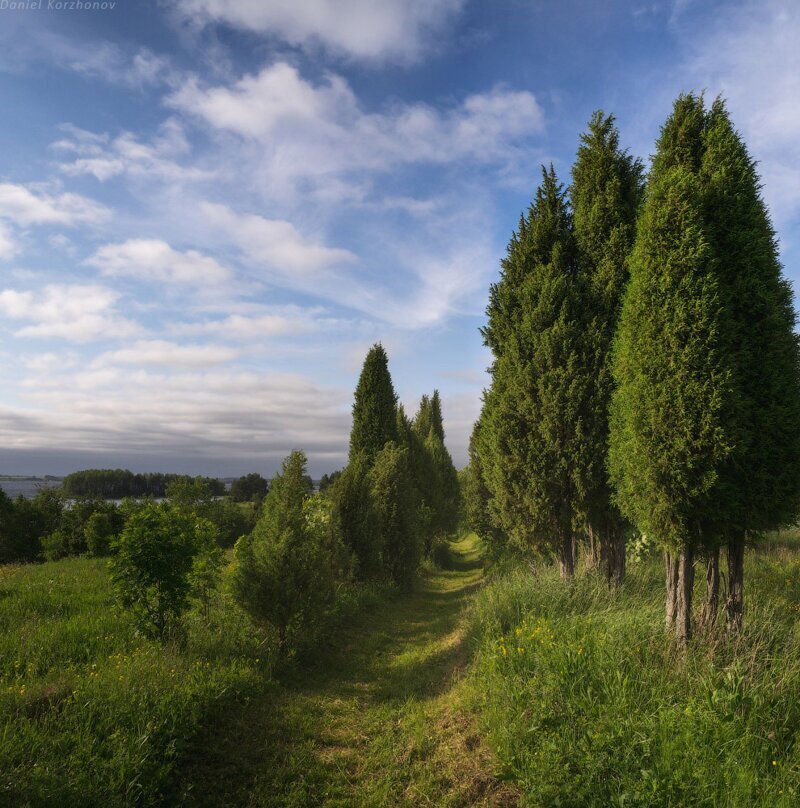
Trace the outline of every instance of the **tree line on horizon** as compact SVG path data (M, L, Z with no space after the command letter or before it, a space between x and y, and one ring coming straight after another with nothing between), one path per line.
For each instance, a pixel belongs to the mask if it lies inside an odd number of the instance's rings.
M613 585L624 580L626 539L635 531L659 543L665 553L666 623L684 645L692 635L692 597L695 561L704 560L708 587L701 622L708 629L716 623L720 600L720 549L727 550L724 602L727 630L737 633L743 622L744 547L768 530L795 522L800 506L800 358L791 288L782 273L776 238L762 194L756 166L720 97L707 107L702 95L680 95L661 130L649 172L620 145L614 117L597 111L581 139L568 190L561 185L552 166L544 171L534 199L509 242L498 282L491 286L483 338L493 355L490 385L472 435L465 488L470 521L480 535L496 546L506 543L554 555L566 580L574 575L578 545L586 546L587 567L600 567Z

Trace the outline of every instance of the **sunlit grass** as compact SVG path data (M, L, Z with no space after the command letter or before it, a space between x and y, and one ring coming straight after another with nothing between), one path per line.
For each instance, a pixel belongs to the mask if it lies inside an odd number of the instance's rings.
M473 617L480 650L472 678L475 700L492 743L509 771L533 805L638 805L791 806L800 800L800 633L797 618L800 601L800 553L774 541L762 553L750 552L747 559L748 610L745 635L736 641L698 636L687 654L677 651L663 630L663 574L660 560L652 559L632 567L623 592L616 594L591 575L566 586L553 570L520 568L497 579L480 594ZM696 598L703 598L703 582L698 581Z

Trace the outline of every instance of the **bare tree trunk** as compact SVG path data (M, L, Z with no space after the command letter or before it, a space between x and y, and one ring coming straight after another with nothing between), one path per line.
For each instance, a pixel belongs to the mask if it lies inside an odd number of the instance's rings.
M626 539L624 530L622 530L618 524L608 531L607 575L610 584L614 586L620 586L623 582L625 577L626 563Z
M678 563L678 576L676 618L676 635L679 645L686 647L692 636L692 601L694 578L694 549L690 547L683 547L680 552Z
M720 551L718 547L712 551L707 563L706 579L707 583L707 593L701 616L701 628L704 630L711 630L715 626L717 619L719 603L720 579L719 559L720 555Z
M589 544L589 553L587 559L587 569L593 569L597 568L600 562L600 537L591 524L587 524L587 532Z
M725 602L726 626L729 633L739 633L743 626L743 604L744 553L745 537L744 531L738 531L730 536L728 543L728 595Z
M667 630L673 630L675 622L677 605L678 567L677 556L668 550L665 554L666 584L666 615L665 622Z
M574 578L575 562L575 537L571 530L562 531L561 539L559 545L558 556L561 578L564 580L570 580Z

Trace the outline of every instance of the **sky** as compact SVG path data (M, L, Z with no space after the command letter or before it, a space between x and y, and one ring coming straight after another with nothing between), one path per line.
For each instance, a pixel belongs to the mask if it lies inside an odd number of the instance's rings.
M372 343L383 342L399 399L412 414L422 393L441 390L447 444L461 467L491 360L480 336L487 296L510 235L535 192L541 165L551 163L567 185L580 133L596 108L616 115L623 145L645 160L679 92L722 93L759 166L788 278L800 279L800 8L796 0L632 0L186 0L29 3L0 0L0 393L0 473L59 474L92 466L224 475L274 472L289 450L306 450L312 475L332 471L346 462L352 394L364 356Z

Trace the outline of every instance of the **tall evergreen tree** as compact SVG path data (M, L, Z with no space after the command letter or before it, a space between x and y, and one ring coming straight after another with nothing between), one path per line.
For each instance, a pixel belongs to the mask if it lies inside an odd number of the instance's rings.
M628 279L627 261L635 236L635 224L642 193L642 164L619 147L619 134L613 116L595 111L581 142L572 172L571 197L583 300L585 360L590 377L583 416L583 422L587 443L585 458L582 504L594 549L599 545L599 558L610 581L621 582L625 571L625 522L613 501L607 467L609 406L614 384L611 369L611 348Z
M586 374L580 347L580 304L576 256L571 217L564 192L552 168L543 171L543 178L527 217L511 240L501 271L501 280L491 288L484 339L494 354L491 388L486 392L483 425L478 434L478 448L485 483L492 496L490 506L494 523L518 544L554 551L559 560L563 578L574 574L574 522L577 514L579 482L576 475L582 461L581 404L585 395Z
M383 560L384 569L396 584L404 588L410 588L419 564L423 549L419 526L419 508L418 493L415 487L407 449L390 442L377 454L369 476L372 488L372 494L382 538Z
M371 348L366 357L355 392L353 408L353 421L350 439L350 458L362 452L370 463L387 442L397 440L396 406L397 400L388 367L388 356L379 342Z
M743 609L743 562L745 538L795 521L800 505L800 374L791 287L782 275L775 235L761 193L756 166L720 99L715 100L708 114L701 173L706 190L706 211L711 242L718 261L720 281L726 287L725 300L730 313L728 348L735 366L734 409L739 422L734 449L722 471L718 487L719 496L725 500L722 532L728 547L728 595L725 612L730 630L741 628ZM709 564L711 595L707 610L707 621L715 618L719 574L714 553Z
M706 121L701 97L680 96L659 137L630 266L631 275L622 310L613 366L617 387L612 399L609 465L619 507L642 532L663 540L667 553L667 624L675 627L679 641L686 643L691 635L691 608L695 553L702 547L718 515L719 500L714 491L735 436L735 421L729 405L732 399L732 366L725 340L730 328L705 212L705 194L699 175Z

